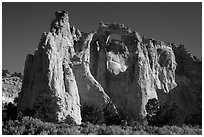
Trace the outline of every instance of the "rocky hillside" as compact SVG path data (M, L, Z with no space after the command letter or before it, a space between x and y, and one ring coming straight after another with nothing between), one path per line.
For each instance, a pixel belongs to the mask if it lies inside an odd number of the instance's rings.
M147 113L145 107L149 99L157 98L160 104L168 104L175 103L182 113L182 118L178 118L176 122L183 122L190 117L196 115L198 120L201 121L202 109L202 62L187 51L183 45L178 46L174 44L153 39L141 37L137 31L132 31L123 24L112 24L100 23L97 31L88 33L82 33L77 29L69 24L69 17L67 12L63 11L59 11L55 13L55 18L51 23L49 32L44 32L37 49L34 54L28 54L25 64L22 89L19 97L18 110L25 114L26 109L33 110L35 117L42 119L44 121L67 122L71 119L79 125L81 122L81 110L85 104L94 105L99 105L110 102L112 108L117 113L118 108L122 108L126 112L128 117L139 121L143 119Z
M14 99L18 97L18 93L21 91L22 81L23 75L22 77L21 73L12 73L7 70L4 70L3 68L2 73L2 103L5 104L5 103L8 104L9 102L14 103Z

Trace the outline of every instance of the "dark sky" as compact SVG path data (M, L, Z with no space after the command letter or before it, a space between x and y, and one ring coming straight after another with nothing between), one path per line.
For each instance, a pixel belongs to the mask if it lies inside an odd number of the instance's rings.
M24 64L26 56L29 52L33 54L39 43L42 33L49 30L50 23L54 17L55 11L64 10L69 12L70 20L70 24L73 25L81 31L88 32L97 31L99 22L110 23L123 23L132 30L138 31L140 35L168 42L172 42L176 44L184 44L190 52L200 58L202 57L202 3L157 3L159 2L151 3L136 3L138 2L130 3L79 3L57 3L59 2L51 3L10 3L12 2L7 3L3 2L2 5L2 57L2 67L11 71L12 72L23 72Z

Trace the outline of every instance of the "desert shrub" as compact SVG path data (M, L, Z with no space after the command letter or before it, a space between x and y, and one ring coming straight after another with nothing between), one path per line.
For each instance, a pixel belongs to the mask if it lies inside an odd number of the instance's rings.
M197 130L195 127L183 126L182 127L176 126L172 126L166 125L161 127L151 126L144 126L140 129L134 130L134 128L132 129L136 132L134 134L139 132L137 131L143 131L138 133L142 134L158 135L184 135L188 134L193 135L198 134L202 134L202 130L201 128L197 128Z
M8 104L4 104L3 107L2 111L3 115L2 119L4 120L2 121L15 120L17 119L17 106L14 104L10 102Z
M157 111L158 113L159 107L159 101L155 98L151 99L149 99L145 107L148 114L149 115L151 116L156 115Z
M186 118L184 123L188 125L195 125L193 126L198 125L202 125L202 115L200 114L193 114L191 115Z
M104 132L102 132L108 135L123 135L132 134L132 130L126 129L122 129L121 126L108 126Z
M182 127L174 126L164 126L162 127L138 125L133 127L116 125L108 126L104 124L100 125L94 125L88 122L84 123L80 126L72 126L65 123L60 123L56 124L48 122L44 122L38 119L30 117L23 117L21 121L17 120L9 120L5 122L2 126L2 131L3 135L68 135L89 134L110 135L137 135L148 134L171 135L175 135L192 134L190 135L202 134L202 129L198 126L195 127L191 126L183 125Z
M30 135L28 134L32 135L45 134L57 134L57 129L55 125L55 124L47 122L44 122L38 119L30 117L24 117L21 122L23 126L24 125L25 126L25 130L23 134Z
M65 120L65 124L66 123L70 125L77 125L77 124L74 119L75 118L73 118L69 115L68 114Z
M17 105L19 101L19 94L18 92L18 96L14 98L13 102L14 100L14 104L16 104Z
M106 104L103 108L103 112L104 116L103 114L106 124L107 125L118 125L122 124L122 120L126 120L124 119L126 118L124 113L123 113L122 109L118 109L117 111L113 108L112 104L108 103L110 104Z
M2 128L2 133L5 135L42 135L40 134L47 135L55 135L59 134L63 135L64 134L68 135L71 134L73 135L80 134L80 130L79 132L76 126L71 126L67 124L56 124L48 122L44 122L38 119L30 117L23 117L23 118L21 121L17 120L10 120L5 122Z
M67 124L63 123L59 124L56 124L57 130L57 134L60 135L77 135L81 134L81 133L78 128L77 126L71 126Z
M8 70L6 69L2 69L2 78L7 77L20 77L18 78L23 79L23 77L22 73L18 72L20 73L16 72L12 73Z
M81 128L81 133L84 134L88 134L86 135L91 134L97 134L97 130L99 126L100 125L93 125L92 123L88 122L84 123L82 123Z
M11 77L20 77L18 78L23 79L23 77L22 73L14 72L15 73L11 74Z
M184 126L186 127L182 126L183 127L176 126L172 126L166 125L164 126L159 128L158 126L157 129L154 130L155 133L153 134L164 135L183 135L190 134L192 135L195 134L193 135L197 134L201 134L202 132L202 130L201 129L197 130L196 130L192 127Z
M59 105L56 103L60 101L60 98L50 95L45 94L41 94L36 98L33 108L35 110L34 112L34 116L41 119L43 121L51 121L57 123L57 112L61 111L60 110Z
M159 105L159 101L158 100L154 98L149 100L146 105L146 110L148 114L146 116L147 120L149 124L150 125L161 126L159 127L166 125L182 125L184 121L184 114L176 104L171 102L167 102L161 105Z
M81 111L82 121L83 122L89 122L93 124L100 124L105 123L105 120L103 116L103 112L101 108L100 110L101 106L97 107L93 105L89 105L85 104L84 105Z
M117 125L107 126L103 125L99 127L97 133L97 134L102 135L141 135L145 134L144 135L148 134L147 132L142 129L138 130L135 130L134 127L126 126L124 126L126 127Z
M100 125L97 131L97 134L100 135L111 135L111 133L105 129L107 128L105 124L101 124L103 125Z
M185 115L176 104L171 102L166 102L168 103L163 104L157 114L157 118L161 118L159 119L160 121L159 120L160 124L161 125L176 125L181 126L183 124Z
M22 135L23 134L25 130L25 126L21 125L21 124L18 120L12 121L14 120L9 120L5 122L2 127L2 134L5 135Z
M183 125L182 127L184 134L198 135L201 135L202 133L202 127L198 126L199 125L195 126Z
M145 107L147 112L147 113L146 117L149 125L156 125L158 121L157 119L157 115L159 111L159 101L155 98L151 99L149 99Z
M82 116L82 122L89 122L93 124L98 124L115 125L122 125L126 123L127 123L128 119L126 114L125 114L123 109L117 109L117 112L111 103L107 103L109 104L104 104L100 106L96 106L92 105L91 106L86 104L84 105L81 112Z
M10 73L7 69L3 70L5 69L2 69L2 78L3 78L9 75Z

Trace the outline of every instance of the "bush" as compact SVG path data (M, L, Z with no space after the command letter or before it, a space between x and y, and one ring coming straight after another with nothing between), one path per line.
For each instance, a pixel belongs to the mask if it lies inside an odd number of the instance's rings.
M165 134L163 135L170 134L181 134L179 135L188 134L202 134L202 129L199 127L195 127L184 125L182 127L172 126L165 126L161 127L149 126L139 125L139 124L132 127L128 126L120 126L116 125L112 126L108 126L104 124L100 125L94 125L88 122L84 123L80 126L72 126L64 123L56 124L48 122L44 122L38 119L30 117L23 117L21 121L17 120L10 120L5 122L2 127L2 131L3 135L68 135L89 134L110 135L131 135L136 134L140 135L145 134Z
M2 125L2 131L3 135L69 135L88 134L111 135L132 135L139 134L137 135L146 134L164 134L173 135L177 134L181 135L186 134L202 134L202 127L198 126L194 126L184 125L182 127L174 126L164 125L165 122L172 125L172 121L176 120L177 122L179 112L174 105L170 103L158 108L158 104L155 99L148 102L151 102L146 104L150 105L147 107L149 116L151 116L148 120L151 126L149 126L146 124L137 122L133 120L127 118L127 117L122 109L119 109L117 114L111 108L111 106L105 106L99 107L87 106L82 109L89 108L83 111L83 116L88 120L92 120L96 123L100 123L100 125L94 124L87 122L84 123L80 126L72 125L64 123L57 123L44 122L36 118L28 117L23 117L17 120L16 113L16 106L11 103L4 106L3 112L6 112L8 116L4 121ZM33 111L28 109L27 112L32 115ZM67 120L73 121L68 116ZM159 125L161 127L156 127L155 125ZM109 127L108 124L113 124Z
M200 114L192 114L186 118L184 123L188 125L195 125L193 126L198 125L202 125L202 115Z
M151 99L149 99L145 107L148 114L148 115L152 116L157 114L158 111L160 106L159 105L159 101L155 98Z
M2 109L3 118L2 116L3 121L14 120L18 119L17 118L17 106L14 104L10 102L8 104L4 104L3 107L3 111Z
M66 124L56 124L48 122L44 122L38 119L30 117L22 117L24 118L20 121L16 120L15 121L11 120L5 122L3 126L2 131L4 135L41 135L39 134L47 135L51 135L64 134L68 135L70 134L74 135L76 134L80 134L80 133L77 128L73 126L71 127L70 125Z
M100 106L95 107L97 106L91 105L91 106L86 104L84 105L81 112L82 116L82 122L89 122L93 124L98 124L115 125L125 125L123 124L127 123L128 119L123 109L117 109L117 113L115 110L115 109L111 103L107 103L109 104L104 104Z
M23 79L23 75L21 73L15 72L12 74L11 73L11 77L20 77L18 78Z
M33 106L33 110L29 111L32 113L33 111L33 115L38 118L39 118L43 121L51 121L57 123L58 119L57 113L61 111L59 107L59 105L57 105L57 102L60 101L60 98L55 96L44 94L40 94L36 99Z
M103 113L104 115L103 114L105 121L106 125L118 125L122 124L122 120L125 120L122 118L126 118L124 117L124 113L118 109L116 113L115 107L114 109L112 105L113 104L109 104L105 105L103 109Z
M5 69L2 69L2 78L7 77L10 73L7 69L3 70Z
M89 135L87 134L92 134L96 133L99 126L97 125L93 125L92 123L88 122L84 123L80 126L82 126L81 131L82 134L86 134Z
M97 107L93 106L95 105L90 105L84 104L84 105L81 111L82 121L82 122L87 123L85 122L89 122L93 124L101 124L105 123L105 120L103 114L103 110L99 108L101 108L101 106Z
M167 102L161 105L159 105L159 101L158 100L154 98L155 99L149 99L146 105L146 110L148 114L146 116L147 120L150 126L151 125L156 126L161 126L159 127L166 125L182 125L184 121L184 114L176 104L172 102Z

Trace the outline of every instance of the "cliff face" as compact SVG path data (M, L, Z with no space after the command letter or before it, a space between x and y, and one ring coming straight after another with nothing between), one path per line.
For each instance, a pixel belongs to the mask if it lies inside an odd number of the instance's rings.
M173 46L173 50L175 55L177 64L176 75L176 83L179 85L173 89L170 93L169 96L170 99L180 106L180 109L184 111L185 112L187 117L192 117L192 115L196 115L196 118L193 118L199 121L200 124L202 121L202 61L200 60L196 57L191 55L189 51L187 51L183 45L178 46L180 47Z
M80 102L78 93L78 89L73 71L70 64L70 59L74 54L74 50L73 46L74 42L74 37L71 32L69 22L68 13L64 12L56 12L55 17L57 18L52 21L49 33L43 33L40 44L39 44L38 48L33 55L28 55L25 63L23 84L18 107L19 111L25 112L27 108L32 109L36 111L35 115L43 120L48 121L64 121L72 119L78 124L82 123L81 122L80 109Z
M105 24L101 23L98 30L93 37L92 41L90 44L91 47L90 68L92 74L102 86L106 92L110 97L113 101L116 106L125 109L128 113L129 116L136 119L139 119L146 116L145 106L149 98L157 98L157 92L161 92L167 95L171 90L177 86L175 79L175 75L176 63L174 54L172 48L167 44L163 42L153 43L155 42L148 39L141 39L138 33L134 31L133 32L121 24ZM85 102L89 102L89 99L85 99L84 96L81 96L81 103ZM118 38L119 39L109 39L112 35ZM99 101L95 97L95 102ZM91 92L86 95L88 97ZM79 90L80 94L85 94L81 93Z
M56 18L51 24L50 33L44 33L38 48L33 55L28 55L25 63L23 84L18 107L19 111L25 112L27 108L36 110L36 116L47 121L65 121L71 117L79 125L81 121L80 108L85 104L94 105L98 105L112 101L114 109L123 108L127 113L129 117L139 120L146 116L145 106L148 100L152 98L157 98L161 104L168 102L175 102L183 111L187 116L195 113L202 114L202 75L201 62L196 58L191 56L183 46L178 47L172 44L152 39L145 38L141 38L137 32L129 29L122 24L108 24L100 23L99 28L96 32L88 33L82 33L69 24L68 12L56 12Z

